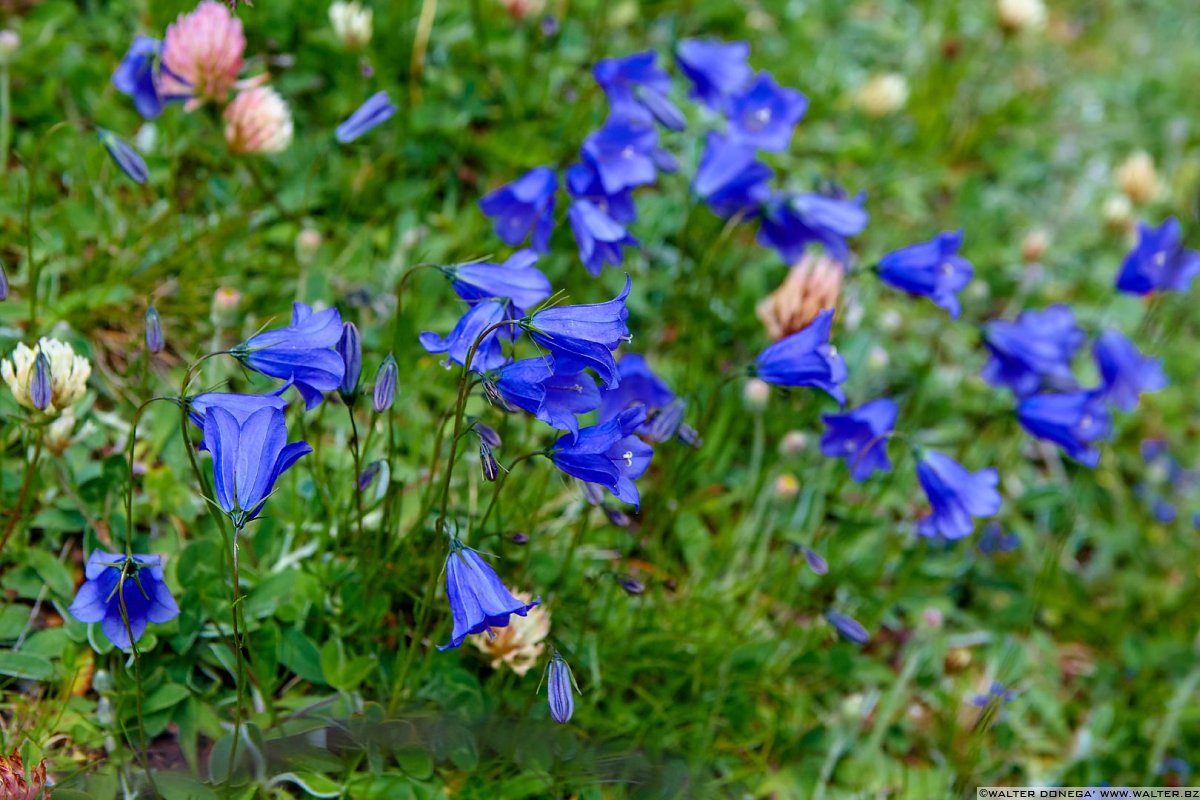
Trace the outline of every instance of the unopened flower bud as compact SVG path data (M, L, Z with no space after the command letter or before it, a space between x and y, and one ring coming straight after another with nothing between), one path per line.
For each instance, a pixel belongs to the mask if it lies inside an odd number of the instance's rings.
M855 644L861 645L869 641L870 635L859 622L850 617L835 611L831 610L826 612L826 618L842 637Z
M1137 151L1129 156L1117 169L1115 175L1117 184L1121 192L1135 205L1141 205L1152 199L1158 194L1160 187L1159 181L1153 158L1146 151Z
M520 545L524 545L529 542L530 538L525 532L516 532L511 535L510 540L513 544Z
M343 399L349 399L357 394L362 368L362 352L360 336L357 328L351 321L343 324L342 334L336 346L336 350L343 361L345 369L339 391Z
M476 422L474 425L474 430L477 436L484 442L492 448L497 449L501 447L502 440L498 432L492 427L482 423Z
M2 263L0 263L0 301L3 301L7 299L9 294L9 285L6 272Z
M1129 198L1123 194L1114 194L1106 200L1102 209L1102 215L1106 227L1114 231L1126 231L1133 225L1133 208Z
M997 0L997 9L1000 23L1005 32L1014 33L1029 30L1038 30L1045 26L1046 18L1046 10L1043 0Z
M804 547L803 553L810 569L818 576L825 576L828 572L828 564L824 558L810 548Z
M68 408L46 428L44 444L53 454L61 456L62 454L72 442L76 424L76 419L72 410Z
M52 398L51 370L49 362L45 354L39 350L35 360L35 366L29 387L29 397L36 410L46 411L50 405Z
M224 328L233 326L237 321L241 295L237 290L227 287L221 287L214 291L211 316L213 324L217 327Z
M922 620L927 627L935 629L940 629L944 623L944 615L942 611L934 607L926 607L921 614Z
M322 243L322 234L314 228L305 228L296 235L294 247L297 260L300 264L305 265L312 263Z
M145 314L145 339L147 350L151 353L160 353L164 348L165 342L160 317L155 306L150 304Z
M1039 263L1048 248L1049 238L1046 232L1040 229L1032 231L1025 236L1021 245L1021 256L1024 263L1028 265Z
M873 345L868 352L867 361L868 368L878 371L886 367L890 361L890 357L885 349L877 345Z
M750 378L745 384L743 392L743 400L747 410L757 413L764 411L769 400L771 390L769 384L758 378Z
M781 455L788 457L794 457L806 451L808 447L808 435L802 431L796 430L792 430L787 432L781 440L779 447Z
M622 510L608 505L604 505L603 510L611 523L619 527L626 528L630 526L631 522L629 515Z
M879 118L900 110L904 107L908 99L909 89L907 82L903 76L896 73L876 74L854 93L854 103L869 116Z
M359 492L365 492L375 482L380 474L384 463L381 459L368 464L358 476L357 485Z
M629 575L619 577L618 582L622 589L628 594L632 596L636 596L644 593L645 589L644 583Z
M8 63L14 58L20 47L21 42L19 34L16 31L9 29L0 30L0 63Z
M799 480L793 475L789 473L784 473L777 476L774 482L774 489L776 498L782 500L792 499L798 495L800 488Z
M545 4L545 0L500 0L501 5L505 8L512 18L516 20L521 20L531 15L539 14L543 11Z
M573 714L574 703L573 698L573 685L574 681L570 668L560 654L556 650L552 655L548 668L547 682L550 713L553 719L560 724L565 724L570 720Z
M371 41L373 29L373 11L354 0L343 2L339 0L330 6L329 17L336 36L343 46L351 50L360 49Z
M393 406L398 375L398 366L393 356L389 354L378 370L375 381L373 397L373 407L376 413L381 413L389 409Z
M482 438L479 439L479 453L482 473L485 480L489 482L493 482L497 480L500 470L499 465L493 454L491 446Z

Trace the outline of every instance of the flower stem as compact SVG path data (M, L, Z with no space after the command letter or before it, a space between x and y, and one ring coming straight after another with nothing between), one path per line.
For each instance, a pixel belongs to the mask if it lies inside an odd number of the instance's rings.
M37 172L43 147L49 138L59 130L74 126L71 121L60 121L48 129L39 140L33 152L27 176L25 215L26 251L28 287L30 297L28 331L36 337L38 329L39 291L40 276L39 266L34 256L33 245L32 210Z
M31 488L33 477L43 449L43 437L39 432L32 457L26 467L16 505L12 508L12 516L6 526L3 533L0 537L0 554L4 551L11 535L22 517L23 511Z

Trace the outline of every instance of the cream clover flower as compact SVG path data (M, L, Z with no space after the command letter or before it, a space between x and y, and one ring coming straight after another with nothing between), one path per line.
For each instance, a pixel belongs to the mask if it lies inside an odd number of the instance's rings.
M495 670L506 664L519 676L523 676L537 663L545 649L544 641L550 632L550 616L543 606L535 606L529 609L526 616L512 615L506 627L495 629L489 634L471 637L471 641L485 654L491 658L490 664ZM513 595L523 603L529 603L532 597L529 593L517 592Z
M330 6L329 17L336 36L345 47L352 50L359 49L369 43L372 37L373 21L373 12L371 8L365 7L354 0L343 2L339 0Z
M76 354L71 346L64 342L43 336L34 349L20 342L8 359L0 361L0 375L8 385L17 403L31 410L38 410L31 397L31 389L38 353L43 352L49 365L52 392L50 403L43 411L48 416L54 416L82 398L86 391L86 385L91 373L91 365L87 359Z

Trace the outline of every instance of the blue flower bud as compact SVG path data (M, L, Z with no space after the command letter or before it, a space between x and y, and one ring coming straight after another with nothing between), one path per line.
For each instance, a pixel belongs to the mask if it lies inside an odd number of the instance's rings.
M806 560L811 570L818 576L823 576L827 574L828 570L828 565L825 559L817 553L809 548L805 547L803 551Z
M626 575L619 578L618 582L623 590L628 594L632 596L636 596L644 593L645 589L644 583L634 577Z
M150 305L145 314L145 338L147 349L150 353L160 353L164 348L164 337L160 317L154 305Z
M35 370L31 379L30 390L30 398L37 409L44 411L50 406L53 393L49 361L43 352L39 350L35 363Z
M395 395L398 372L398 366L393 356L389 354L380 367L377 373L374 387L373 408L378 413L388 410L392 407Z
M556 650L552 656L548 668L548 676L547 680L549 705L551 716L558 724L566 724L572 717L574 708L573 693L573 678L570 668L560 654Z
M380 460L369 463L358 476L357 485L359 491L364 492L376 481L380 474L384 462Z
M854 619L835 611L826 611L826 618L842 637L855 644L861 645L869 641L870 636L864 627Z
M130 179L139 184L145 184L148 178L148 169L142 156L131 146L108 131L102 130L98 132L102 143L115 163Z
M0 263L0 301L6 300L9 294L9 285L7 276L2 263Z
M480 438L479 449L481 466L484 479L490 482L496 481L499 475L499 465L492 452L491 446L482 438Z
M476 422L474 426L474 430L482 442L486 443L490 448L499 448L502 443L501 437L495 429L487 425Z
M352 322L343 323L341 337L336 346L336 351L343 360L345 367L342 381L339 390L343 398L353 397L357 393L362 367L362 356L361 341L358 329Z

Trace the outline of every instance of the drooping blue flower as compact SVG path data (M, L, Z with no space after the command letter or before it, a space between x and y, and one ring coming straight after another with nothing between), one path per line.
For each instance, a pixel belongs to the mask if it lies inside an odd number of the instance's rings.
M555 372L552 359L545 357L536 357L517 361L500 368L489 376L489 385L494 388L503 402L533 414L540 420L554 428L570 432L572 436L578 435L579 427L577 416L594 410L601 404L601 394L593 379L586 371L560 375Z
M572 197L589 201L599 209L621 225L629 225L637 219L637 211L632 195L632 191L628 189L611 194L607 193L594 166L585 158L582 163L573 164L566 170L565 177L568 190Z
M446 353L448 364L464 365L471 347L487 329L509 318L508 309L509 303L505 300L481 300L472 305L456 324L449 335L443 338L432 332L420 333L420 342L427 352L435 354ZM471 360L471 370L481 372L496 369L506 361L498 330L494 330L481 340Z
M986 555L1001 554L1015 549L1019 544L1019 538L1016 533L1006 532L998 522L990 522L983 527L978 544L979 551Z
M341 335L336 346L336 350L344 365L344 374L339 388L339 392L343 398L351 398L357 393L362 369L362 351L360 334L355 324L347 321L343 326Z
M1162 368L1161 359L1143 356L1129 339L1117 330L1108 330L1099 335L1093 343L1093 355L1102 378L1102 388L1104 396L1112 405L1126 412L1132 412L1137 406L1140 394L1157 391L1165 387L1168 382Z
M353 141L394 116L398 108L392 103L386 91L380 91L370 97L344 121L336 128L335 137L339 143L345 144Z
M552 718L559 724L566 724L572 717L574 708L573 693L574 680L569 666L556 649L552 654L547 670L548 703Z
M1017 409L1018 420L1031 435L1057 444L1073 459L1086 466L1093 468L1098 464L1100 454L1094 443L1106 438L1111 432L1111 421L1102 390L1081 390L1062 394L1036 394L1023 399Z
M164 106L164 100L160 93L158 84L157 63L161 50L161 41L142 35L137 35L112 77L112 83L118 91L132 98L137 111L144 119L154 119L160 115Z
M580 258L591 275L599 277L605 266L619 266L623 260L623 246L638 246L637 240L627 233L625 228L589 200L577 199L570 206L568 216L578 247Z
M752 71L747 62L750 48L747 42L723 42L712 39L686 39L678 43L675 53L678 65L692 83L691 97L700 101L715 111L724 111L727 97L740 90L752 78Z
M285 386L279 391L269 394L245 394L218 392L207 392L188 398L187 403L190 419L203 430L205 415L210 408L218 406L233 416L240 426L253 414L265 408L271 408L283 411L288 405L280 393L289 387Z
M946 310L954 320L959 316L962 307L956 294L968 285L974 274L972 265L957 253L962 241L962 231L948 231L940 234L932 240L905 247L885 255L879 262L878 275L883 282L910 294L929 298L938 306Z
M770 197L769 181L773 174L771 168L757 159L756 150L752 145L725 137L711 130L691 188L721 217L728 218L740 213L746 218L757 216L760 208Z
M646 411L644 407L637 406L604 423L580 429L577 436L564 435L557 440L549 454L554 464L565 473L586 482L604 487L620 500L638 506L640 502L639 492L634 482L642 476L648 467L653 454L653 448L632 434L645 421Z
M598 421L606 422L627 409L640 405L646 407L647 419L635 432L657 442L667 441L676 436L686 443L692 445L698 444L698 436L694 430L682 423L683 416L686 406L660 377L652 371L642 355L635 353L624 353L618 363L619 386L603 392L598 414Z
M858 235L866 226L869 216L863 207L866 197L864 192L853 198L848 198L839 190L834 189L829 193L778 194L768 199L764 205L758 239L760 245L775 249L786 264L793 265L801 258L810 244L820 244L836 261L849 264L850 252L846 239Z
M301 457L313 450L306 442L288 443L283 411L273 408L263 408L251 414L242 422L221 406L210 406L205 413L204 430L204 444L212 454L216 501L239 529L259 514L273 490L277 479Z
M1153 502L1151 510L1155 520L1163 524L1169 524L1175 521L1177 517L1177 509L1172 503L1161 497L1156 497Z
M552 292L552 284L541 270L534 266L538 258L534 250L524 249L516 252L501 264L481 262L442 267L442 272L449 278L456 293L469 303L476 303L481 300L510 299L518 314L523 314L548 298Z
M44 411L49 407L53 398L53 390L52 373L48 358L39 346L36 357L34 368L30 381L29 393L30 399L36 409Z
M371 406L376 414L382 414L387 410L391 408L391 404L396 402L396 382L400 376L400 366L396 366L396 357L390 353L379 366L374 385L374 389L371 393Z
M1126 257L1116 280L1116 288L1123 292L1142 295L1157 291L1186 291L1194 277L1200 273L1200 252L1185 248L1182 241L1182 228L1177 218L1171 216L1156 228L1144 223L1138 223L1138 242Z
M614 117L638 123L646 124L654 120L671 130L680 131L686 127L686 121L682 113L668 98L671 86L670 76L656 65L657 56L652 50L620 58L607 58L597 62L593 70L593 75L608 97L611 113Z
M459 647L468 636L496 628L508 627L512 613L525 617L529 610L540 603L540 597L527 604L513 596L490 566L477 552L454 539L445 566L447 596L453 620L453 630L449 643L437 646L439 651Z
M820 442L822 455L833 458L845 458L853 481L862 482L875 472L891 472L892 466L886 450L888 438L893 429L898 411L896 404L888 398L878 398L843 414L826 414L821 417L828 427Z
M68 610L77 620L86 623L101 623L101 630L114 646L125 651L143 635L149 623L163 624L179 616L179 609L164 580L161 557L157 555L135 554L130 562L125 555L96 550L92 552L85 566L85 580Z
M594 369L607 389L619 384L619 373L612 353L621 343L630 340L627 324L628 311L625 302L631 288L631 282L627 274L624 289L613 299L604 303L558 306L544 309L521 321L521 327L529 332L534 342L552 354L556 371L566 374L580 372L588 368Z
M605 193L611 195L637 186L653 183L656 179L659 168L670 171L670 162L665 159L665 152L658 147L658 133L653 127L634 124L617 119L609 119L602 128L586 137L582 149L584 155L597 172Z
M766 151L782 151L787 149L791 140L794 127L804 115L808 106L808 98L797 90L779 86L768 72L762 72L745 90L732 97L728 105L729 133L731 138Z
M857 620L833 610L828 610L825 615L828 621L843 638L857 645L862 645L868 642L870 638L869 634L866 630Z
M540 166L531 170L516 180L491 192L480 199L479 206L483 213L494 221L496 235L509 246L521 246L533 230L532 246L539 253L547 253L554 224L555 195L557 188L557 175L551 167Z
M305 303L294 303L292 321L289 326L260 333L229 351L249 368L268 376L291 382L304 399L306 408L310 410L322 402L324 392L334 391L339 388L345 373L345 364L334 348L342 335L342 321L337 308L331 308L316 312Z
M779 386L798 387L805 386L818 388L829 394L842 406L845 402L845 395L839 387L848 377L844 361L829 342L834 311L826 308L805 328L770 345L761 352L755 362L754 375L769 384Z
M148 169L142 156L130 145L111 132L103 129L97 129L100 140L114 162L125 175L138 184L145 184L148 178Z
M1018 396L1026 396L1039 390L1045 382L1057 388L1074 388L1071 367L1073 356L1086 339L1086 334L1079 328L1070 307L1059 304L1039 310L1028 310L1021 313L1015 321L993 320L984 327L984 342L991 355L982 372L983 378L993 386L1007 386Z
M1001 505L1001 497L996 488L999 478L995 469L989 468L972 473L949 457L937 451L927 450L920 455L917 465L918 479L930 502L932 512L918 523L917 532L924 537L956 540L971 535L974 526L973 518L983 518L997 514Z

